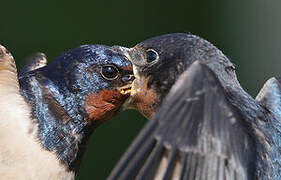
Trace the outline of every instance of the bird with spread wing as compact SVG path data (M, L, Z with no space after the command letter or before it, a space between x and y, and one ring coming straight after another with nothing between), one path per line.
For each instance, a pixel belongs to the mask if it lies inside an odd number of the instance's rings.
M144 41L131 48L116 46L114 48L126 55L133 65L135 79L132 85L131 97L127 102L127 108L137 108L142 114L150 119L121 159L108 178L112 180L153 179L175 179L180 180L187 179L222 180L229 179L233 180L272 179L281 179L281 77L274 77L266 82L256 99L247 94L240 85L235 74L235 67L223 53L209 42L195 35L178 33L159 36Z

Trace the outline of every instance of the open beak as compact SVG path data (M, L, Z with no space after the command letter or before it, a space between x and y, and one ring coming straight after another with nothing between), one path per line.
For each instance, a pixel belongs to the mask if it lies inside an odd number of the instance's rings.
M130 95L132 86L132 84L129 84L118 88L119 92L124 95Z
M122 54L127 57L127 58L133 65L133 70L134 74L132 75L133 77L133 79L130 79L130 83L124 86L118 88L119 92L123 95L129 95L129 96L121 107L121 111L128 109L134 109L134 107L131 102L132 102L131 96L134 90L134 85L133 85L136 78L137 78L136 75L134 68L135 68L134 63L130 54L132 48L128 48L115 45L117 46L113 46L112 49Z
M122 87L118 88L118 90L122 95L126 95L129 96L125 101L121 107L119 111L121 112L128 109L133 109L134 107L132 105L131 100L132 84L133 83L126 85Z

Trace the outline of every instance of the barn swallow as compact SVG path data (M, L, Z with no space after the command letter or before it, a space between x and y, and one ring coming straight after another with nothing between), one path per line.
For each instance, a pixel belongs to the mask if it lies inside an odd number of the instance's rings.
M146 116L151 119L137 137L109 176L108 180L146 179L164 179L191 180L195 179L218 180L232 179L238 180L263 179L281 179L281 77L272 77L263 87L256 99L247 94L240 85L235 74L235 67L221 51L209 42L195 35L178 33L164 35L145 40L132 48L114 47L126 55L133 65L135 77L132 88L129 106L136 108Z
M27 65L18 77L16 66L12 55L2 46L0 46L0 152L0 173L1 179L55 179L66 180L74 179L76 173L88 140L91 134L97 126L108 120L117 113L125 100L129 97L130 85L133 79L132 65L124 55L114 51L109 47L102 45L84 45L73 49L63 54L50 64L46 65L46 57L42 53L33 59L31 64Z

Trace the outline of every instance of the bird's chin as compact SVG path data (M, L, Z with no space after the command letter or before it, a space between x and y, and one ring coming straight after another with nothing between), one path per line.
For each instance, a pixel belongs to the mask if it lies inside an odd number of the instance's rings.
M130 97L126 99L125 103L122 105L121 110L133 109L137 110L147 118L150 119L154 116L155 110L156 110L154 105L158 98L156 93L155 92L152 88L148 89L147 85L149 78L141 77L142 78L137 78L133 81L130 93Z

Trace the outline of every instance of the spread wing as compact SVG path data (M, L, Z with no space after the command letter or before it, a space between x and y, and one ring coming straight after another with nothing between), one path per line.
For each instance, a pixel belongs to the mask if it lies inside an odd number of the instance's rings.
M223 89L215 75L206 65L202 65L197 61L184 73L173 87L154 119L148 122L114 169L108 179L112 180L153 179L187 179L222 180L229 179L233 180L254 179L255 169L255 142L250 133L250 129L239 113L228 101Z
M19 76L21 76L27 72L43 67L47 65L47 61L46 56L44 53L39 52L35 54L28 59L28 64L20 71Z

